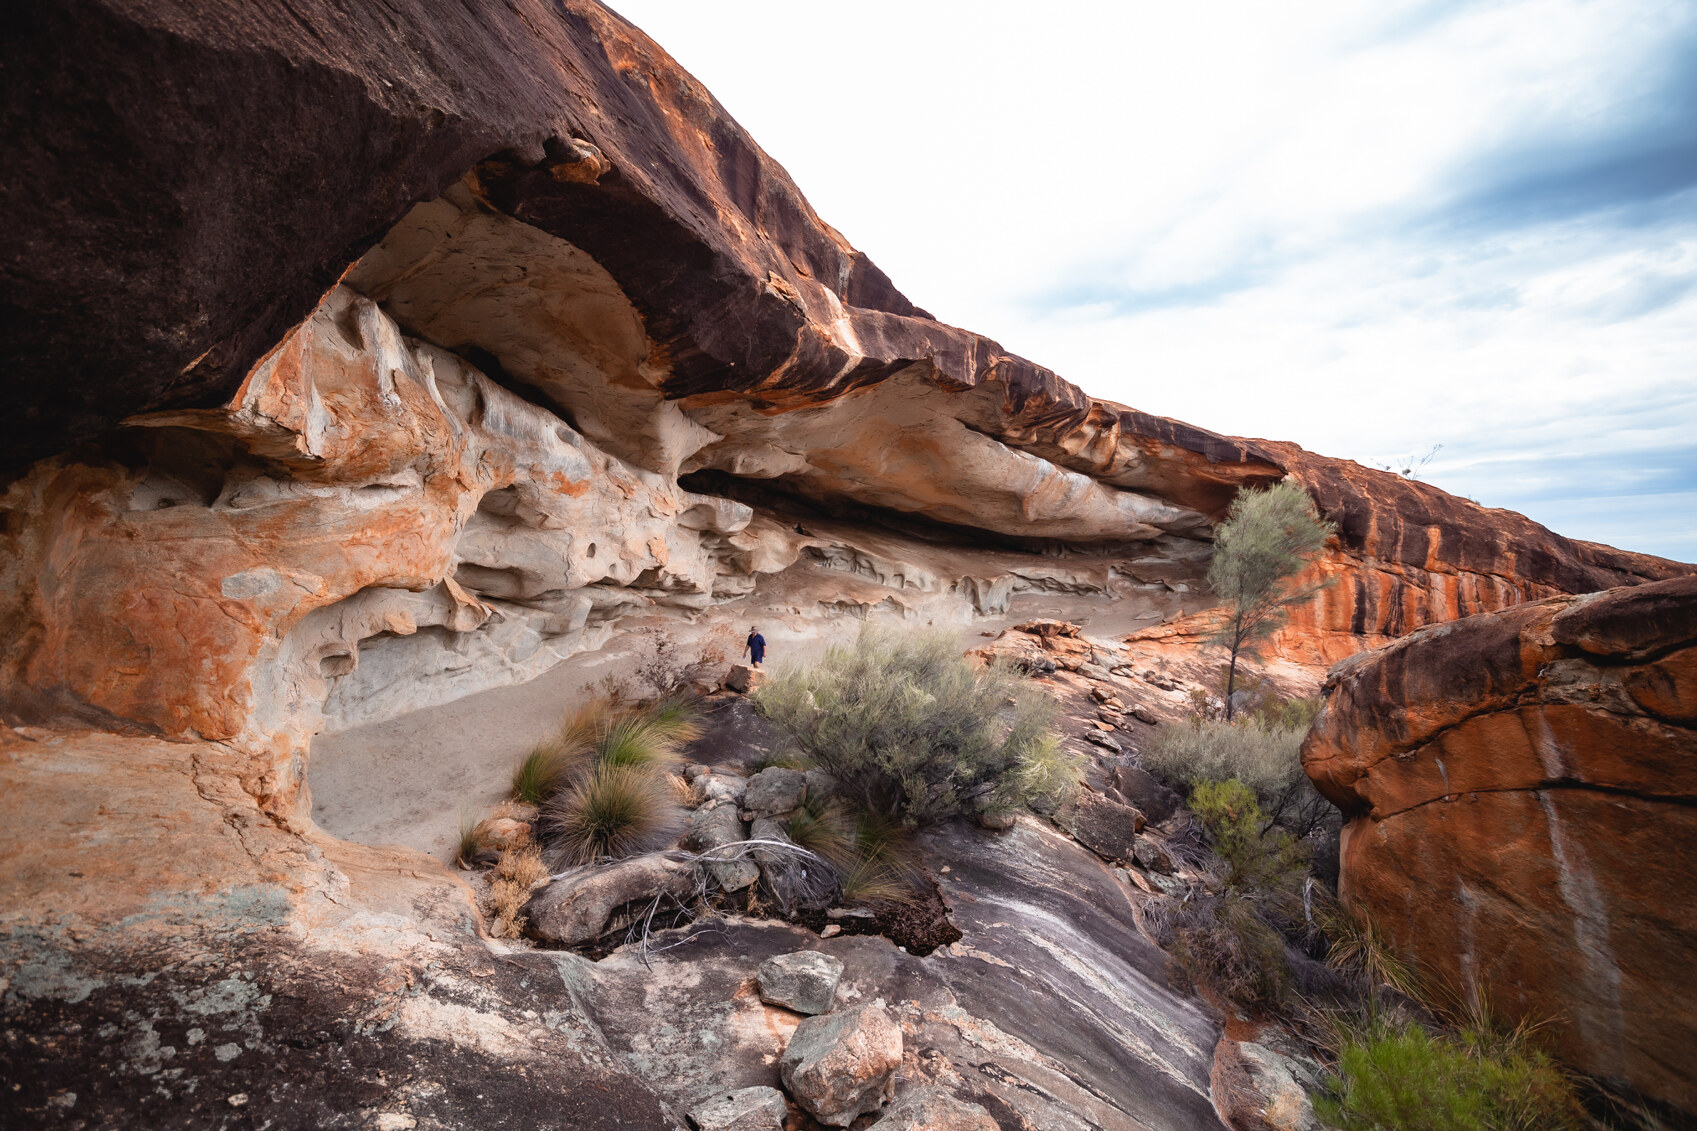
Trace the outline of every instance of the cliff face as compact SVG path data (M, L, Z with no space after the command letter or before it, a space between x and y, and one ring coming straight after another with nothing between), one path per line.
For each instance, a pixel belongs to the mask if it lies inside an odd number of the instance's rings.
M1697 1108L1688 1050L1697 1046L1697 1001L1688 972L1697 960L1697 918L1688 863L1697 851L1697 580L1685 578L1586 596L1556 598L1423 631L1335 667L1327 682L1328 702L1304 749L1310 777L1345 813L1340 892L1346 903L1370 912L1402 949L1452 986L1482 986L1505 1016L1553 1019L1563 1058L1591 1075L1620 1082L1690 1111Z
M260 1042L321 1051L320 1028L363 1039L400 1016L408 1036L488 1075L527 1040L539 1064L582 1063L630 1088L631 1110L594 1113L604 1121L656 1119L653 1096L527 975L471 988L489 963L467 928L463 890L410 856L342 845L311 827L305 778L312 738L515 682L646 633L684 656L735 653L745 620L797 650L874 617L975 628L1046 614L1193 644L1212 525L1239 487L1296 476L1341 531L1317 570L1339 579L1281 638L1286 656L1313 668L1423 625L1530 599L1677 576L1691 567L1566 540L1519 516L1276 442L1235 439L1089 397L1051 372L919 310L809 207L791 181L663 50L591 0L474 7L422 0L370 7L87 0L29 11L6 38L0 357L9 376L0 552L0 706L18 731L1 742L17 889L6 911L7 1009L47 1008L91 1064L104 1020L213 992L176 965L206 951L302 998ZM1189 1126L1197 1086L1189 1063L1131 1082L1169 1097L1167 1126ZM1151 980L1125 1011L1204 1036L1207 1026ZM353 1022L326 987L375 979L394 1000ZM165 1070L134 1025L114 1031L138 1080ZM178 971L141 1003L127 971ZM534 1040L511 1015L563 1010ZM468 1092L442 1108L449 1125L480 1110Z

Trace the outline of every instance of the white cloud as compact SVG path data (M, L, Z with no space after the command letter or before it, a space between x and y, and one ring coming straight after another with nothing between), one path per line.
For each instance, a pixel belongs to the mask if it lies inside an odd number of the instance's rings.
M1426 478L1486 503L1519 508L1566 534L1692 558L1691 458L1684 484L1634 492L1627 507L1603 494L1647 452L1697 448L1697 154L1689 96L1697 92L1697 7L1680 3L1547 0L1465 3L1084 3L1054 4L879 2L823 6L760 0L612 0L698 76L795 178L823 216L874 258L915 302L1059 371L1093 393L1224 432L1290 439L1327 454L1376 463L1443 442Z

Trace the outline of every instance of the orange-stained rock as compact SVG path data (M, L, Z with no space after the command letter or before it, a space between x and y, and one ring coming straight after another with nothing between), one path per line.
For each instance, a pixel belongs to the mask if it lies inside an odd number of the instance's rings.
M1304 765L1317 786L1345 811L1340 892L1347 905L1368 912L1400 949L1450 986L1478 985L1508 1018L1549 1019L1557 1053L1582 1070L1693 1112L1697 1106L1689 1052L1697 1043L1697 880L1690 867L1697 854L1697 678L1697 578L1679 578L1586 596L1554 598L1426 629L1336 665L1326 683L1326 705L1304 748Z

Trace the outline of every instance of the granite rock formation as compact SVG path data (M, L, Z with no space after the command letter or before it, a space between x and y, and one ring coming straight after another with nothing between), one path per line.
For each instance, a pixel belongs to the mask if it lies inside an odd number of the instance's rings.
M870 618L993 629L1035 617L1089 618L1098 637L1144 627L1149 651L1193 643L1212 524L1238 488L1295 475L1341 532L1319 569L1342 579L1283 642L1309 668L1426 623L1547 595L1674 577L1691 568L1566 540L1523 518L1278 443L1233 439L1097 399L983 337L933 320L813 212L789 178L663 50L594 0L257 5L233 0L72 0L23 12L2 41L0 358L9 377L0 451L0 765L7 871L0 952L5 1071L31 1083L5 1098L35 1122L200 1126L239 1111L311 1126L484 1124L497 1103L577 1126L659 1126L731 1084L771 1084L772 1070L723 1081L650 1014L669 1000L726 1023L735 1047L769 1053L777 1022L736 993L748 971L705 962L652 994L628 963L506 953L478 934L467 889L421 855L344 844L312 826L311 742L652 639L656 655L729 658L749 617L792 652ZM1207 1127L1211 1022L1165 988L1156 954L1136 940L1126 890L1093 856L1021 824L994 843L939 841L964 899L963 926L998 945L941 967L841 939L851 981L875 965L904 988L898 1019L940 1054L917 1074L984 1081L968 1100L1040 1125ZM738 926L745 954L793 951L805 941L789 928ZM1070 1027L1025 1018L1033 988Z
M1551 1021L1561 1057L1584 1071L1693 1112L1697 1107L1689 1050L1697 1047L1697 998L1689 972L1697 962L1697 898L1689 866L1697 847L1697 579L1683 578L1586 596L1555 598L1427 629L1338 665L1327 680L1327 704L1304 750L1304 763L1317 786L1345 811L1340 892L1347 905L1367 911L1403 951L1455 988L1482 987L1504 1016Z

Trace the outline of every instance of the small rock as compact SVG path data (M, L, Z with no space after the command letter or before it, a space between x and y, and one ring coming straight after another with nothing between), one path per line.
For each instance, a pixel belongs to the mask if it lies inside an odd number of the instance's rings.
M1115 699L1113 693L1103 686L1097 685L1091 687L1090 692L1091 697L1099 703L1104 703Z
M1110 751L1115 754L1123 754L1123 749L1117 741L1099 730L1086 731L1083 736L1086 741Z
M876 918L876 912L867 908L834 907L826 911L827 916L832 919L859 919L870 920Z
M702 763L690 763L683 767L682 774L686 782L693 783L701 776L712 772L712 767Z
M772 1087L754 1086L727 1093L721 1093L689 1110L688 1119L697 1131L782 1131L787 1106L782 1093Z
M248 1103L250 1098L247 1093L236 1093L228 1097L227 1101L230 1106L238 1108L244 1106Z
M1136 720L1151 726L1158 725L1160 719L1152 712L1143 706L1133 706L1129 712Z
M667 858L664 854L654 853L602 865L583 868L549 884L533 895L523 909L527 919L526 933L543 940L570 947L595 940L608 930L617 911L637 901L647 901L662 893L682 899L695 890L697 879L694 865Z
M700 776L694 783L707 801L729 801L738 806L743 803L747 784L746 779L739 776L721 773L711 773Z
M981 812L976 815L977 824L986 829L996 831L1002 831L1013 828L1018 818L1011 812Z
M1041 619L1028 622L1015 626L1013 631L1044 637L1077 637L1081 630L1081 626L1067 622L1055 620Z
M841 934L843 929L841 925L837 923L829 923L820 931L820 938L831 938Z
M377 1115L373 1125L376 1131L412 1131L417 1125L416 1119L409 1114L400 1112L384 1112Z
M472 835L480 848L499 853L507 850L523 848L531 842L532 828L530 823L508 817L486 818L478 823Z
M779 767L770 767L755 774L748 780L742 803L745 811L752 813L754 818L789 813L801 805L807 795L808 779L803 771Z
M908 1092L889 1108L873 1127L882 1131L1000 1131L999 1124L979 1105L964 1102L940 1088L919 1088Z
M776 956L763 962L757 970L760 996L764 1002L808 1015L823 1014L831 1009L844 965L839 959L816 951L800 951Z
M902 1032L881 1005L870 1004L804 1019L797 1027L779 1061L780 1076L793 1099L826 1126L847 1127L859 1114L875 1111L894 1097L895 1076L902 1063Z

